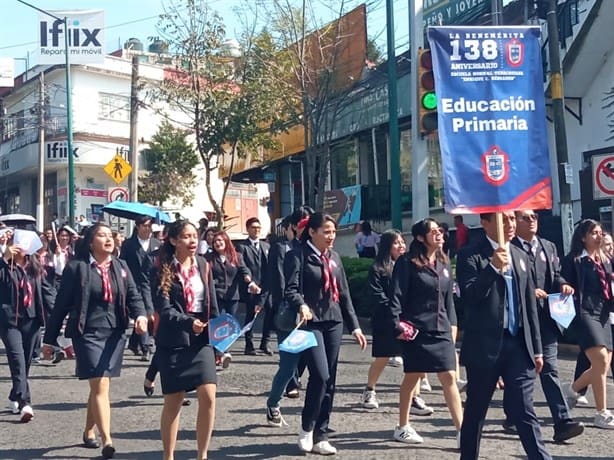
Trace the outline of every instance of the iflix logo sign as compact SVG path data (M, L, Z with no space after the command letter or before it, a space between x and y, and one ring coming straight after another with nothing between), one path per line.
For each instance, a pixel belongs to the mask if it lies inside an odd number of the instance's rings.
M47 15L40 13L39 18L39 64L65 64L65 45L66 33L68 37L69 62L74 64L93 63L104 63L104 11L99 10L53 11L51 13L62 20L51 18ZM63 17L67 19L68 28L64 23Z

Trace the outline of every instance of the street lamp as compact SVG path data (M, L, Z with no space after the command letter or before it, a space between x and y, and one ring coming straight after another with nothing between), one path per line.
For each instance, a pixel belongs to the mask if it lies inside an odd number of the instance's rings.
M69 224L73 225L75 221L75 215L74 168L73 143L72 122L72 106L69 49L68 24L68 17L61 18L49 12L28 3L23 0L17 0L18 2L55 19L64 24L64 35L66 78L66 98L67 120L67 141L68 163L68 186L67 184L68 194Z

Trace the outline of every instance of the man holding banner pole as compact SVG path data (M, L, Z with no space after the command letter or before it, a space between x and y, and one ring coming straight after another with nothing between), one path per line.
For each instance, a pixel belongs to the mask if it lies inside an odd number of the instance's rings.
M483 422L499 376L505 380L509 415L516 427L529 459L551 459L544 445L533 405L534 379L543 366L542 349L533 278L527 253L509 244L516 230L515 209L552 209L551 173L547 141L546 117L539 27L529 26L447 26L427 28L437 97L438 134L442 159L446 211L452 214L479 213L486 236L480 241L460 251L457 267L457 277L465 307L465 330L461 351L461 362L466 365L468 379L467 398L461 434L461 459L477 459Z

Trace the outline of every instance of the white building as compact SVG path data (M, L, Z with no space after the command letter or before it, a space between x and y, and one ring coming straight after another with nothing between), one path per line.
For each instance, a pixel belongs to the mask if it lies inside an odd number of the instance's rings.
M40 65L15 78L15 88L0 88L0 116L3 122L0 126L0 210L2 214L19 212L36 215L38 195L39 118L38 111L40 93L39 74L44 71L46 106L44 205L45 225L56 212L62 221L69 215L67 186L68 178L68 156L66 136L66 90L64 66L46 66ZM119 153L126 158L129 144L130 118L131 58L128 51L124 50L105 57L104 64L71 65L71 75L75 192L74 216L85 215L89 221L96 221L101 207L108 203L110 196L127 198L128 181L126 177L119 185L103 169ZM158 108L173 121L182 120L182 115L165 106L149 102L139 107L137 132L139 152L144 149L162 121L162 116L156 113ZM204 166L194 169L199 179L192 208L181 209L171 201L165 208L172 213L179 211L183 217L196 221L213 209L208 199L204 183ZM153 53L140 53L139 81L152 86L164 79L164 66L148 62ZM212 180L215 197L221 197L223 182L216 176ZM257 213L266 229L269 222L265 206L258 206ZM266 185L255 190L257 201L268 195ZM145 90L141 90L139 100L145 99Z

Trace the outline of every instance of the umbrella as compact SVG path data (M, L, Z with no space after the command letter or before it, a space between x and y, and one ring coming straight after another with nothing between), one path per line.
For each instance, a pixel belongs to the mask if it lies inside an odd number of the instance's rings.
M160 222L169 223L172 221L169 215L156 207L142 203L136 202L129 202L117 200L110 203L103 207L102 210L107 213L119 217L134 220L140 216L148 216Z
M317 346L317 340L313 332L299 329L294 329L279 345L279 350L289 353L297 354L309 348Z
M238 321L234 317L226 313L224 313L219 316L210 320L208 327L210 344L223 354L241 335L241 327Z
M24 214L8 214L0 216L0 222L9 225L19 225L36 224L36 219L30 215Z

